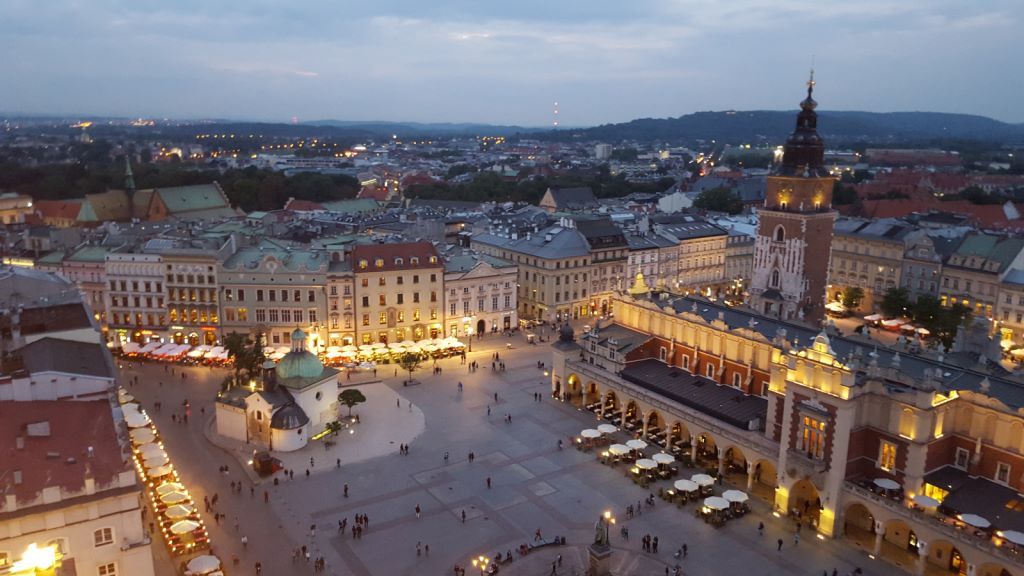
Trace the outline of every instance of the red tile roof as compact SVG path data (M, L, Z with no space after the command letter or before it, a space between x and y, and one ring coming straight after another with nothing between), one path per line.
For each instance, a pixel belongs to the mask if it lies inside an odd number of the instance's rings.
M34 212L44 219L65 219L75 221L78 217L81 207L81 201L73 200L69 201L47 200L40 200L34 203Z
M324 206L320 203L306 200L298 200L294 198L290 198L283 208L284 210L306 212L324 210Z
M407 243L369 244L358 245L353 249L352 258L354 271L358 273L433 268L441 268L443 264L434 246L428 242ZM376 263L378 259L382 260L382 267L377 267ZM366 260L366 267L362 269L361 264L362 260ZM418 264L412 264L412 258L418 258ZM435 260L432 264L430 260L432 256ZM401 259L400 265L396 259Z
M387 188L376 184L371 184L362 187L357 196L357 198L364 199L371 199L383 202L387 200L389 192Z
M83 488L87 468L95 479L97 487L108 484L124 471L130 469L130 464L124 456L116 434L110 401L105 400L95 401L62 401L0 402L0 475L5 489L14 493L20 502L32 502L45 487L56 486L67 492L80 492ZM48 423L48 433L44 435L29 435L28 425ZM24 438L24 447L20 450L16 444L19 437ZM21 483L14 483L15 471L20 471Z

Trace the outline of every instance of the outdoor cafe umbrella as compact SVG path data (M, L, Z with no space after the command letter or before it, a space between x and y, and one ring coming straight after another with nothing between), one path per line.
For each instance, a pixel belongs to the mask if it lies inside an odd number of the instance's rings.
M221 563L218 557L211 555L203 555L194 558L189 561L187 565L187 569L194 574L201 575L210 573L220 568Z
M617 428L613 425L609 424L600 424L597 428L598 431L603 434L610 434L616 432Z
M581 437L591 439L600 437L601 435L599 431L594 429L583 429L580 434Z
M125 420L129 428L141 428L149 425L151 422L150 418L145 413L137 412L127 412L125 415Z
M610 454L616 455L620 455L627 454L630 450L628 446L621 444L612 444L608 450Z
M173 470L170 465L166 465L148 469L147 473L149 477L154 478L158 478L170 474Z
M728 501L734 503L742 503L748 501L748 495L742 491L736 490L726 490L722 495L723 498Z
M975 514L962 514L959 518L960 520L969 525L978 528L987 528L992 524L987 519Z
M400 346L407 348L415 347L416 346L416 342L409 340L404 340L400 342Z
M169 459L166 453L154 453L148 458L144 456L145 464L146 468L155 468L167 465L169 463Z
M648 470L653 469L657 467L657 462L651 459L644 458L636 461L636 466L643 470Z
M344 346L340 348L341 351L346 352L353 352L358 351L358 347L354 345L349 344Z
M653 460L659 464L671 464L675 459L672 455L665 453L657 453L652 456L652 460Z
M713 510L719 510L717 511L728 509L730 505L728 500L724 498L715 496L712 496L704 499L704 506L705 506Z
M999 535L1006 540L1014 544L1020 545L1024 545L1024 533L1012 530L1011 530L1000 533Z
M124 405L125 404L133 403L135 397L130 394L126 393L120 393L119 396L119 402ZM136 408L138 407L136 403Z
M899 489L900 485L896 481L886 478L878 478L874 480L874 484L880 488L884 490L895 490Z
M177 522L170 527L171 532L177 535L185 534L194 531L201 526L198 522L191 520L182 520Z
M387 348L387 345L382 342L376 342L371 345L375 350L378 349L382 349Z
M705 487L714 485L714 480L711 476L702 473L698 473L691 476L691 480L700 486Z
M159 497L162 503L169 504L178 504L186 501L190 498L185 492L177 491L173 491L175 492L170 492Z
M674 488L680 491L687 492L692 492L699 489L699 485L691 480L681 479L674 482Z
M155 444L150 443L139 447L139 451L142 455L144 459L156 455L165 454L164 449L159 446Z
M166 516L171 519L178 519L185 518L194 511L194 507L186 504L177 504L169 507L165 512Z
M138 428L130 431L129 433L132 440L137 444L144 445L153 442L155 439L155 434L151 429L145 428Z
M626 445L630 448L634 450L641 450L647 447L647 443L645 441L637 439L626 441Z
M186 489L184 487L181 483L175 482L166 482L156 487L156 491L158 495L164 495L173 492L182 492Z
M913 500L915 504L925 508L930 508L938 506L940 503L937 499L927 496L923 494L919 494L914 496Z

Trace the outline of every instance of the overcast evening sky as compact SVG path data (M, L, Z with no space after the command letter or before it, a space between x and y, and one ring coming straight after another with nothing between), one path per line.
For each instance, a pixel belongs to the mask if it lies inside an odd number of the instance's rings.
M0 5L0 108L3 112L286 121L320 119L479 122L533 126L551 124L553 103L558 101L562 126L588 125L647 117L677 116L699 110L795 109L814 57L820 110L927 111L974 113L1014 122L1024 122L1024 0L509 0L379 0L374 2L337 0L1 0Z

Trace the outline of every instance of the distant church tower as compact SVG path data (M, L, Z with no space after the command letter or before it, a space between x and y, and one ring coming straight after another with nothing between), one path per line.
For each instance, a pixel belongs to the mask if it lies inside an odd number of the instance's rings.
M812 93L815 84L812 70L806 99L801 102L795 131L786 139L781 167L767 181L764 206L759 212L759 225L756 239L751 287L751 307L768 316L788 320L802 320L816 325L823 318L829 260L836 214L832 209L832 191L834 180L824 166L824 143L816 129L817 117Z

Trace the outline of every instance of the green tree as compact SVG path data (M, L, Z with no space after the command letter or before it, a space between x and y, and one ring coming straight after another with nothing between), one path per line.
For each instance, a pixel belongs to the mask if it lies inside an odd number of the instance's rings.
M411 382L412 378L413 372L421 366L422 360L421 356L417 353L409 352L405 352L399 356L398 363L403 369L409 373L409 379Z
M350 388L342 391L338 396L338 402L348 407L349 411L349 416L351 416L352 409L355 405L366 402L366 398L360 390L354 388Z
M864 292L862 288L854 286L846 288L842 293L841 298L841 303L848 309L852 310L857 308L864 297Z
M845 186L840 182L838 181L833 184L833 203L837 205L845 205L852 204L856 201L858 196L856 190L849 186Z
M880 307L884 315L888 317L896 317L906 315L910 306L909 294L905 288L900 287L898 288L891 288L887 290L883 297Z
M724 212L730 214L737 214L743 211L743 204L741 198L729 188L721 187L717 187L702 191L694 202L694 206L702 210L718 212Z
M265 358L258 342L259 338L255 341L249 339L243 334L232 332L224 337L223 347L228 351L229 356L233 361L233 381L236 386L242 385L244 381L241 374L245 373L245 379L255 378Z

